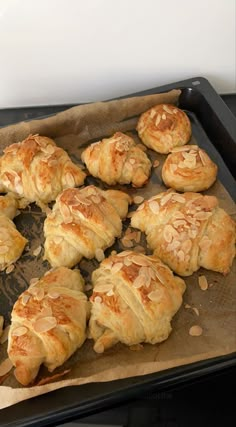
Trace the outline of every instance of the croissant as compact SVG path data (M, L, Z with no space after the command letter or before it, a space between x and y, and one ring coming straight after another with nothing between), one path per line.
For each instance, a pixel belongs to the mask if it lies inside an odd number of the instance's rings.
M146 183L150 175L151 167L151 163L147 156L138 145L137 146L132 138L120 132L116 132L113 136L94 143L87 147L81 156L82 161L86 164L87 168L92 175L99 178L109 185L122 184L127 184L131 183L135 187L141 187Z
M0 157L0 192L13 192L20 198L26 200L23 206L28 203L35 202L42 207L46 204L55 199L58 194L65 188L82 185L85 178L85 174L77 165L73 164L68 155L62 148L57 147L54 141L49 138L37 135L31 135L22 142L13 144L6 148L2 157Z
M70 270L63 267L59 268L47 273L37 282L32 285L24 292L20 295L13 308L11 318L11 324L9 333L8 348L8 354L10 359L15 367L15 377L21 384L26 385L30 384L37 376L41 364L44 364L50 372L61 365L82 345L86 338L86 321L89 315L90 305L83 291L84 282L78 270Z
M16 261L21 255L27 242L27 241L16 228L16 227L12 220L16 214L18 206L17 200L15 198L12 194L9 194L5 196L0 196L0 271L2 271L8 267Z
M128 206L131 201L130 197L121 191L113 190L102 191L94 186L88 186L80 190L76 189L68 189L63 191L58 197L51 213L47 217L44 224L45 244L45 257L53 267L63 265L67 267L71 267L75 265L84 257L89 258L98 257L99 252L107 248L113 244L116 237L120 236L122 229L122 220L126 217L128 210Z
M196 193L191 192L179 194L172 190L170 190L151 198L143 203L132 216L131 225L145 232L147 236L147 241L150 248L155 251L154 253L176 273L183 276L188 276L202 267L225 274L229 272L231 266L235 255L235 223L227 213L219 206L217 198L213 196L206 196Z
M159 153L168 153L175 147L187 144L191 137L191 123L186 113L174 105L166 104L160 104L153 107L141 115L138 121L137 128L138 134L143 143L148 147Z
M217 166L210 158L204 150L195 145L186 145L182 147L176 147L168 156L164 163L162 170L162 178L166 186L179 191L190 191L199 192L207 189L215 182L218 170Z
M185 290L185 282L172 274L171 270L155 256L148 256L130 251L125 251L103 260L98 269L92 273L93 293L90 299L92 305L89 326L89 336L95 340L94 349L98 354L120 341L129 346L144 342L154 344L167 339L171 331L171 320L182 304L182 296Z

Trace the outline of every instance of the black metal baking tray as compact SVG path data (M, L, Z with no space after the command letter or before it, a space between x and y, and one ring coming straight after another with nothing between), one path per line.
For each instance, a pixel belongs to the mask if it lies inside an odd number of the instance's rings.
M129 378L105 383L96 383L65 388L17 404L0 411L0 426L11 427L50 426L72 420L118 404L137 397L148 395L152 392L207 376L236 365L236 354L229 355L195 363L140 377ZM179 101L179 106L188 112L193 125L193 130L199 145L203 145L219 166L219 178L234 199L236 199L236 191L234 178L236 169L235 165L236 137L236 120L228 108L206 79L202 78L195 78L129 95L134 96L163 92L173 89L181 89L182 91ZM73 105L65 105L63 106L29 107L23 109L26 115L23 119L30 119L59 111L68 108ZM22 110L18 108L15 112L14 120L18 121L22 119ZM10 124L5 121L2 125ZM0 117L3 117L0 110Z

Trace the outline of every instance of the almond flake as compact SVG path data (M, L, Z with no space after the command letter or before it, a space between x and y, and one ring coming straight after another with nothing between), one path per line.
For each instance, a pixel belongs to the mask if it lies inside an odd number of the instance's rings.
M167 105L163 105L163 110L164 110L168 113L172 115L173 112L172 111Z
M101 248L97 248L95 252L95 257L99 263L100 262L105 258L105 256L103 250Z
M185 146L175 147L171 150L171 152L175 152L188 151L191 149L198 149L198 146L194 145L191 146L191 147L188 145L183 145Z
M5 375L6 374L12 369L13 365L13 364L9 358L6 358L0 365L0 377Z
M134 281L133 283L133 287L137 289L138 289L144 285L145 281L145 276L139 275L138 275Z
M8 339L9 332L10 328L10 325L8 325L3 331L2 336L1 334L0 342L1 344L5 343Z
M196 212L198 213L194 214L194 218L201 221L203 220L207 220L212 214L212 212L207 212L201 211L203 212Z
M49 316L48 317L44 317L37 320L36 321L33 326L36 333L43 333L47 332L56 327L57 323L57 321L55 317Z
M162 115L158 114L155 121L155 125L157 128L161 120L161 116Z
M111 273L114 274L118 273L122 268L123 267L123 263L119 262L120 263L116 263L112 266L111 270Z
M40 245L33 251L33 255L36 257L39 255L42 249L41 245Z
M185 203L185 201L186 201L184 196L179 195L178 193L174 193L172 196L172 200L173 200L180 203Z
M97 303L102 303L102 298L100 296L96 296L94 299L94 302Z
M160 163L158 160L154 160L153 165L154 168L158 167Z
M28 332L28 328L23 326L22 327L18 327L13 330L12 332L12 336L16 336L19 337L24 335Z
M146 257L143 257L141 256L136 255L132 257L133 264L134 262L136 265L143 266L149 266L150 264L150 262L148 261Z
M160 202L161 206L164 206L172 197L174 193L172 192L169 193L162 197Z
M205 166L206 166L208 162L208 157L204 151L200 149L198 153L201 161L204 167Z
M181 248L184 252L185 254L189 253L192 247L192 241L189 239L186 240L182 243Z
M179 220L175 220L173 223L173 225L175 228L176 229L179 227L186 225L186 221L181 219Z
M203 330L202 329L199 325L196 325L192 326L189 330L189 335L194 336L198 336L202 335Z
M154 108L153 107L150 111L150 118L152 119L156 114L156 112Z
M113 296L114 295L114 291L111 289L105 294L109 297L109 296Z
M160 210L158 202L154 201L150 201L152 202L149 202L149 207L152 212L152 213L157 214L159 213L159 208Z
M159 270L155 270L155 274L158 280L163 284L165 284L165 280L163 276L162 275Z
M97 204L101 203L101 197L97 195L96 196L92 196L91 198L94 203Z
M208 288L208 284L206 276L202 275L198 277L198 279L199 287L202 289L200 290L206 291Z
M133 202L136 204L140 204L144 201L144 197L140 196L136 196L133 198Z
M37 292L34 296L38 301L41 301L44 297L44 290L43 288L39 288L38 287Z
M134 158L130 158L129 161L130 164L133 165L137 162L136 161Z
M187 309L190 309L191 307L191 305L187 304L186 303L184 307Z
M111 283L99 283L95 285L94 291L100 293L105 293L109 292L112 288L112 287Z
M143 345L141 344L137 344L129 346L129 350L134 351L138 351L143 350Z
M167 224L164 228L163 233L164 240L169 243L171 242L173 238L173 234L172 231L173 227L171 225Z
M163 290L161 288L160 290L156 290L149 293L148 296L148 297L150 300L155 302L160 301L161 297L162 299L163 294Z
M141 253L145 254L145 248L143 246L139 245L133 248L134 252Z
M30 298L30 295L28 294L24 294L22 297L22 304L25 306L28 302Z
M192 307L192 309L195 313L198 317L199 315L199 311L196 307Z
M145 206L145 204L143 204L139 206L137 210L137 211L141 211ZM135 213L134 211L133 214Z
M164 114L166 113L162 114L162 119L165 120L166 120L166 114Z
M178 240L174 240L169 244L168 244L166 249L168 253L169 252L174 251L178 248L179 248L181 244Z
M39 278L32 278L30 281L30 286L32 286L36 284L39 280Z
M133 247L133 245L132 241L124 237L121 239L121 241L123 246L127 248L129 248Z
M125 266L129 266L132 265L132 261L130 259L126 258L124 260L124 264Z
M14 269L15 268L14 264L12 264L8 266L6 270L6 274L10 274Z

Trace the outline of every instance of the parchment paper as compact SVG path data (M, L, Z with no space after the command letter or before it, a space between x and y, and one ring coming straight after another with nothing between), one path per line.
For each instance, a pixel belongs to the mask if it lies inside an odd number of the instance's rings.
M96 354L92 348L92 343L89 339L64 365L56 370L52 375L71 369L69 374L49 384L24 388L18 384L12 373L0 387L0 409L18 402L62 387L100 381L107 381L147 374L198 361L236 352L236 291L235 280L236 262L227 276L201 269L192 276L186 279L187 289L184 295L184 303L172 321L173 331L166 341L158 345L144 345L140 351L132 351L120 343L102 355ZM75 107L52 117L13 125L0 130L0 156L4 147L14 142L20 141L31 133L38 133L54 138L57 144L65 149L76 163L80 163L80 153L89 143L110 135L119 130L130 134L140 143L138 136L134 129L139 115L152 106L164 102L177 103L180 91L171 91L170 93L139 97ZM33 250L43 243L43 222L46 216L33 204L14 219L17 227L29 241L28 246L11 274L0 273L0 314L4 315L5 325L9 324L12 307L19 294L28 287L29 280L33 277L39 277L50 268L47 262L42 262L43 250L38 257L33 256ZM152 175L148 184L142 189L135 190L129 186L114 186L133 195L141 195L147 198L165 189L161 180L161 166L166 157L148 150L147 153L153 162L157 158L160 162L160 166L152 170ZM220 201L220 205L231 215L235 215L235 204L218 180L206 193L216 195ZM89 284L91 272L99 266L96 260L82 260L79 266L85 279ZM197 284L199 274L205 274L210 285L207 291L202 291ZM190 337L188 328L197 324L203 328L203 334L198 337ZM119 239L113 247L106 250L106 256L114 249L120 251L125 249ZM87 177L86 184L92 183L104 188L108 187L92 177ZM6 349L7 343L0 346L0 362L7 357ZM41 368L37 381L50 375L45 368ZM198 309L199 316L190 308L185 308L185 303ZM129 219L124 222L124 233L129 223ZM145 247L145 236L140 243ZM191 143L197 143L193 135ZM137 209L133 205L130 210Z

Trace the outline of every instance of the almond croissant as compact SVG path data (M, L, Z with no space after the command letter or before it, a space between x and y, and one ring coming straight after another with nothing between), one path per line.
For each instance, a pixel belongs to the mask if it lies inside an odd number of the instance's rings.
M16 227L12 220L15 216L19 205L13 194L9 194L5 196L0 196L0 271L4 270L16 261L21 255L26 245L27 241L16 228Z
M143 203L132 216L131 225L146 233L149 247L154 250L156 255L176 273L183 276L188 276L202 267L225 274L229 272L235 253L235 223L225 211L219 207L217 198L213 196L206 196L196 193L191 192L180 194L170 190L151 198Z
M78 186L84 183L85 175L80 168L71 161L68 155L63 149L56 146L55 142L51 139L43 136L35 135L31 135L22 142L13 144L6 148L2 157L0 157L0 192L13 192L20 198L24 200L24 207L27 203L36 202L40 207L56 199L56 196L65 188Z
M127 184L131 183L135 187L141 187L146 183L150 175L151 167L151 163L147 156L138 145L137 146L132 138L120 132L116 132L113 136L94 143L87 147L82 154L81 159L86 165L90 173L95 177L97 177L109 185L122 184Z
M16 378L21 384L26 385L30 384L37 376L41 364L44 364L50 372L61 365L82 345L86 338L86 322L89 315L90 305L83 291L84 282L78 270L72 270L62 267L45 274L39 281L33 284L24 292L20 295L13 308L11 319L11 324L9 333L8 350L9 357L15 367L15 374Z
M92 303L91 314L89 325L89 336L95 340L94 351L100 353L120 341L129 346L144 342L154 344L167 339L171 331L171 320L182 304L182 296L185 290L185 282L172 274L171 270L166 266L155 256L147 256L130 251L125 251L103 260L100 267L92 273L93 293L90 299Z
M127 215L130 198L126 193L115 190L111 190L103 191L94 186L88 186L80 190L78 189L68 189L63 191L58 197L51 213L47 217L44 224L45 244L45 257L53 267L63 265L67 267L71 267L75 265L84 257L90 259L96 256L98 252L107 248L113 244L116 237L120 236L122 229L122 221Z

